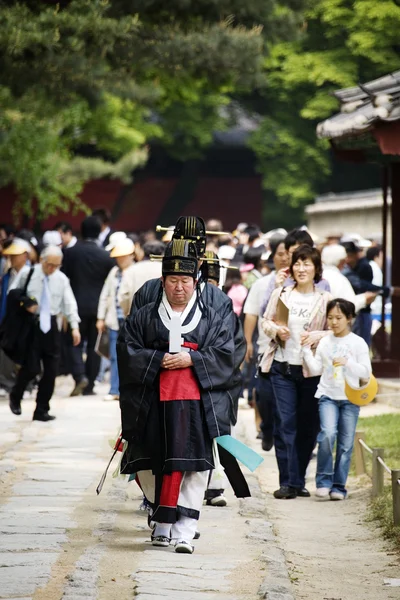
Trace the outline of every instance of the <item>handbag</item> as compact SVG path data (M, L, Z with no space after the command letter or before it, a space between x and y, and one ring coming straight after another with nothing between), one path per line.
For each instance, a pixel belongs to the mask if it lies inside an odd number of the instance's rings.
M37 316L26 309L38 304L37 299L27 296L27 289L35 268L31 267L27 279L23 288L18 288L10 291L7 296L6 311L4 318L0 326L0 346L6 355L15 363L21 365L26 363L30 351L34 346L34 341L35 335Z
M110 346L109 335L107 330L103 331L100 331L98 334L95 346L95 352L101 357L108 359L110 359Z

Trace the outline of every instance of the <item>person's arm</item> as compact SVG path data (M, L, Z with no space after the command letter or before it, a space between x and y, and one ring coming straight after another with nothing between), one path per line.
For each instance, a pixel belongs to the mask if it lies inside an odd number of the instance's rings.
M108 300L109 295L111 291L112 280L115 275L114 271L111 271L104 282L102 290L99 299L98 307L97 312L97 319L104 322L106 317Z
M252 341L254 332L256 328L258 321L258 316L251 314L245 314L244 323L244 333L247 345L247 349L245 359L246 362L250 362L252 359L254 354L254 350Z
M304 359L309 370L311 376L318 376L322 374L323 366L323 359L322 344L319 344L316 351L315 356L309 346L303 347L303 353Z
M345 372L359 378L364 379L369 379L372 372L371 362L370 358L369 349L366 343L361 339L357 339L356 359L350 357L346 359L345 366Z
M233 332L228 329L216 313L211 322L208 325L208 332L200 350L192 351L190 355L193 363L193 367L202 390L209 391L216 389L229 389L234 370L234 352L235 350Z
M80 319L76 300L69 282L68 278L65 278L63 295L62 306L62 312L67 319L71 327L71 332L74 346L78 346L81 340L79 327Z
M275 321L278 302L280 296L283 288L278 288L273 292L262 319L262 328L266 335L271 338L275 340L277 336L283 339L282 335L284 330L288 330L289 328L278 325Z
M117 351L120 382L120 386L145 385L153 387L157 376L160 370L162 361L165 354L163 351L146 348L144 338L146 329L149 325L146 318L145 309L136 312L133 317L129 316L126 320L117 341Z

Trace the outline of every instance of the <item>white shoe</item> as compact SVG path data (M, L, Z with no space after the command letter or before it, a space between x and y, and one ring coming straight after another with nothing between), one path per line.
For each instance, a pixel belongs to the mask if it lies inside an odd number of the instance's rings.
M119 401L119 395L111 394L107 394L104 398L105 401Z
M210 506L225 507L227 506L227 501L225 497L222 494L218 496L213 498L209 501Z
M334 491L330 493L330 499L334 501L340 501L345 499L346 497L346 495L344 493L336 491Z
M184 540L178 540L175 545L175 552L180 553L192 554L194 551L194 546L192 545L188 542Z
M6 397L7 395L7 393L5 389L1 388L0 389L0 397Z
M326 498L329 496L330 492L330 488L325 487L321 487L316 489L315 496L319 498Z

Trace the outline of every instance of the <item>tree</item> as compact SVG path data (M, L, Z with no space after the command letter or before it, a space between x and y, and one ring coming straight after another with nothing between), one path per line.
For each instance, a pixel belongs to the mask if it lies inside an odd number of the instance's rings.
M289 41L280 41L269 44L265 67L268 84L261 92L265 107L264 118L258 130L254 134L250 143L257 155L265 189L280 203L297 207L311 201L316 193L326 190L331 169L331 160L328 143L316 139L315 130L317 122L328 117L339 109L337 101L331 94L334 90L355 85L383 75L399 68L399 52L400 8L391 0L307 0L304 7L304 17L296 35Z
M101 176L117 177L128 183L134 168L146 161L148 141L156 137L180 155L195 155L210 142L212 130L224 126L220 109L235 91L245 92L262 84L262 58L263 42L260 28L253 25L259 8L265 15L265 6L272 3L255 0L251 10L246 10L238 0L211 0L170 2L134 0L77 0L59 2L27 0L18 2L3 2L0 9L0 185L13 184L18 194L16 217L23 212L31 214L35 207L39 215L54 213L60 207L81 208L79 194L85 181ZM228 18L233 10L237 9L237 18Z

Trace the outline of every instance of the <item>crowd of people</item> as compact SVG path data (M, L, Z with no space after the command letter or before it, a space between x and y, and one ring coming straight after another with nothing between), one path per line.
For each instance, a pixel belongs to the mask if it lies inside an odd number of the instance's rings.
M49 412L57 374L71 374L75 382L70 396L95 394L96 381L110 370L110 389L104 400L120 401L124 450L120 471L135 476L152 511L152 544L167 547L174 538L176 552L191 552L204 495L210 505L225 506L222 479L208 476L220 461L237 496L247 496L248 487L228 452L216 448L215 439L230 434L236 422L239 398L244 396L255 411L257 429L263 451L275 450L279 473L279 488L273 493L277 500L311 496L306 486L306 471L318 442L316 496L340 501L347 497L346 484L359 408L346 398L345 380L355 385L371 376L370 346L374 329L371 312L382 313L382 303L389 300L390 288L383 285L382 249L377 242L353 235L315 241L305 226L291 231L276 229L263 234L258 226L241 222L233 232L226 233L220 220L181 217L174 226L137 234L111 230L109 213L100 208L84 219L78 233L66 222L59 222L39 240L31 231L0 224L0 385L14 415L21 415L24 393L37 387L35 421L50 421L56 417ZM108 353L99 352L99 339L107 337Z

